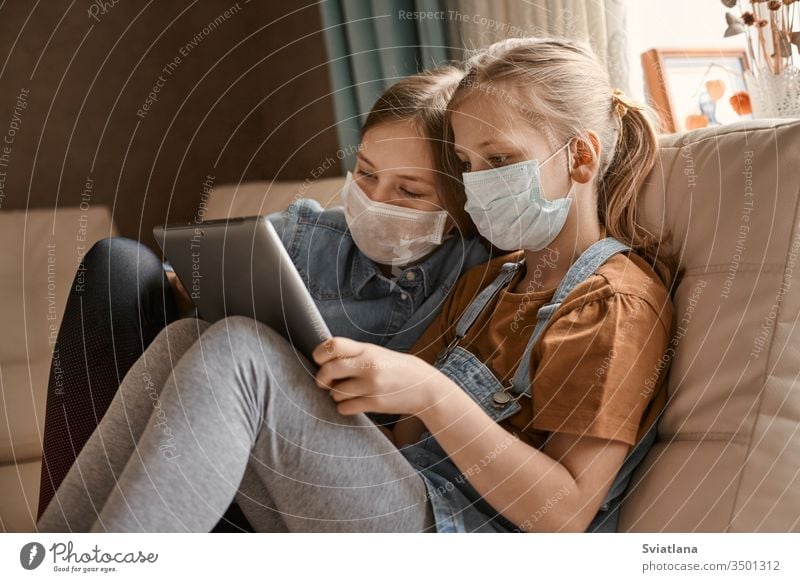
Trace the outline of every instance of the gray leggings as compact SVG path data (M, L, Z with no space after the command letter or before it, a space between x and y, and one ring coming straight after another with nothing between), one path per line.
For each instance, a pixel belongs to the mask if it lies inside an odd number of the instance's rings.
M181 319L164 328L126 375L105 416L86 444L36 526L40 532L157 532L210 531L235 497L256 532L412 532L435 531L432 509L421 476L365 414L342 416L326 391L314 384L315 366L271 328L246 317L230 317L211 325L198 319Z

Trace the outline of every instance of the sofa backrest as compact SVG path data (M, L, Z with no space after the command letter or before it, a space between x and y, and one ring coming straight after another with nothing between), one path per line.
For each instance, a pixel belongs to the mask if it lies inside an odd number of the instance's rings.
M674 237L670 247L678 256L684 273L674 293L677 333L673 341L674 359L668 379L669 403L659 425L659 440L634 475L621 511L620 531L699 531L774 532L800 531L800 236L800 122L757 121L741 123L662 137L660 161L641 194L640 205L644 220L655 233L669 227Z
M235 184L222 184L213 188L203 215L205 220L245 216L262 215L285 210L296 198L309 198L317 200L325 207L341 205L339 191L344 183L344 177L336 177L304 182L297 181L279 182L254 181Z

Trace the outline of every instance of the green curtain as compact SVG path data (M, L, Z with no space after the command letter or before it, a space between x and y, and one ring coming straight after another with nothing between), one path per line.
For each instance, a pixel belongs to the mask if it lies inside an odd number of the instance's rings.
M344 167L352 170L355 150L360 140L360 127L367 113L383 91L399 79L424 69L434 67L448 59L446 40L447 14L443 0L324 0L320 5L332 87L338 136Z

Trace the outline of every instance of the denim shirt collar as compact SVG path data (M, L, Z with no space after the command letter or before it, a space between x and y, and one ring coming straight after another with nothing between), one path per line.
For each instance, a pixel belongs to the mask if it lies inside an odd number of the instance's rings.
M448 235L441 245L423 260L415 265L403 268L397 277L392 277L390 282L408 288L421 286L424 297L428 297L433 290L431 286L433 280L450 264L462 265L466 249L470 241L466 241L461 237L455 234ZM350 286L355 297L361 300L364 288L375 278L375 284L379 281L386 281L380 270L379 265L367 257L357 249L353 256L351 268ZM455 252L460 252L461 257L451 255ZM413 273L413 278L408 280L408 273Z
M355 297L361 299L360 292L368 282L379 273L378 268L373 261L369 259L356 248L356 252L353 253L353 258L351 268L350 286Z

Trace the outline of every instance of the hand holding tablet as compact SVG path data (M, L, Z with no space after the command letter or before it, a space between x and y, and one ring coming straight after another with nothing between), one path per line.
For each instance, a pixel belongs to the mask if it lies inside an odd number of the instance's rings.
M269 219L263 216L253 216L155 227L153 231L156 239L202 318L211 323L228 316L239 315L250 317L262 322L277 330L309 359L315 347L332 336L314 301Z

